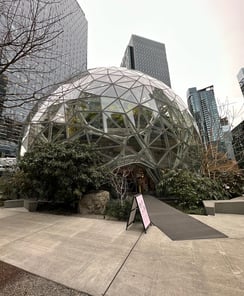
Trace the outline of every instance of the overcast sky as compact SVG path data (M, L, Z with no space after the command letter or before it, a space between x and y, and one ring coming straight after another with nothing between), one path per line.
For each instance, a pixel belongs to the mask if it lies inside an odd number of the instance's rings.
M241 93L236 76L241 67L244 67L244 0L78 0L88 20L88 68L103 66L119 66L131 35L134 34L160 42L165 44L171 80L172 88L185 102L187 88L194 87L200 89L214 84L215 96L222 106L228 104L231 114L238 118L238 122L244 118L244 99Z

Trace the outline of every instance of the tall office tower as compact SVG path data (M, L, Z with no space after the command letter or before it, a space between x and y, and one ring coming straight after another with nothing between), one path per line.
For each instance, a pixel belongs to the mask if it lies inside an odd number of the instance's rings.
M243 120L232 130L233 138L233 145L236 158L237 161L240 168L243 169L244 169L244 120ZM239 72L238 73L237 78L243 95L244 97L244 68L241 68Z
M37 100L49 93L55 85L87 69L87 21L84 13L76 0L63 0L55 1L33 0L24 0L6 1L4 0L3 11L0 16L0 44L7 40L16 41L12 46L5 46L0 52L0 64L5 65L23 45L21 42L25 42L30 38L40 37L39 43L42 44L39 51L33 48L34 54L31 51L8 68L0 78L0 83L2 84L1 99L0 104L3 104L0 121L0 153L10 154L15 152L20 135L20 127L27 117ZM47 35L48 42L44 39ZM4 85L1 81L7 82ZM14 131L15 127L19 129ZM18 38L22 35L22 39Z
M238 73L237 77L242 93L244 97L244 68L241 68L239 72Z
M187 100L189 109L196 121L204 144L206 147L210 144L214 144L218 145L219 149L223 151L223 132L221 126L220 119L215 98L213 85L208 87L200 90L198 90L195 88L189 88L187 92Z
M231 127L230 125L227 117L222 117L224 118L220 118L220 123L222 128L223 136L223 141L225 145L227 157L229 159L235 159L235 155L232 142L233 140L232 132L231 131Z
M244 120L239 124L232 130L233 140L233 146L236 159L236 160L238 163L239 168L244 169Z
M165 83L167 86L171 87L169 71L166 53L166 49L164 44L135 35L132 35L128 45L125 51L125 53L121 63L121 67L125 67L128 69L133 69L138 70Z

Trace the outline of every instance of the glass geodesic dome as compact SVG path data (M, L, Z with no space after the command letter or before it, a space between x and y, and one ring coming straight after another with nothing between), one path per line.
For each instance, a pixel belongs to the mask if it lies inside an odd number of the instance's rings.
M40 104L36 106L30 119L23 138L20 152L21 156L36 143L45 142L53 142L57 143L79 139L82 143L95 144L98 150L107 160L107 165L114 168L134 164L140 165L155 173L157 169L184 167L191 165L189 157L192 153L192 149L197 146L200 140L195 122L184 103L171 89L162 82L140 72L123 68L112 67L108 68L95 68L81 74L59 87ZM153 172L153 178L157 175Z

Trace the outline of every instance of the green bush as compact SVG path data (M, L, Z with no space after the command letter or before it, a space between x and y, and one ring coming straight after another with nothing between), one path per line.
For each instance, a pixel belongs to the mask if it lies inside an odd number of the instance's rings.
M216 177L224 186L228 191L230 195L231 198L237 197L242 195L244 192L244 175L242 172L238 171L231 171L227 172L221 172L216 175Z
M35 184L32 183L27 180L23 171L17 171L13 173L10 173L1 177L1 186L3 195L5 199L14 199L25 198L30 195L31 195L32 189Z
M104 215L115 218L119 220L127 221L129 217L132 204L132 201L129 199L124 200L122 204L119 199L112 199L107 203Z
M208 178L186 170L163 170L162 173L161 179L157 186L156 185L157 194L164 197L174 198L178 200L178 204L182 207L190 210L195 209L202 207L202 200L213 199L217 200L220 199L228 199L229 197L228 190L227 192L220 181Z
M73 142L59 144L47 143L36 146L25 154L23 158L18 162L19 170L12 178L13 185L11 189L18 193L21 197L63 202L69 204L74 202L85 192L98 189L107 181L106 176L102 167L103 162L98 154L93 147L79 143L77 140Z

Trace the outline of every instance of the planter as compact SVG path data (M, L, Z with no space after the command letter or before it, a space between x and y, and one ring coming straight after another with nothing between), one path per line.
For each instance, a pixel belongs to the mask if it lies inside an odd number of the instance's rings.
M6 208L10 208L23 207L24 205L24 200L22 199L19 199L15 200L8 200L4 201L4 207Z
M24 200L24 207L30 212L35 212L37 209L38 201L36 200Z

